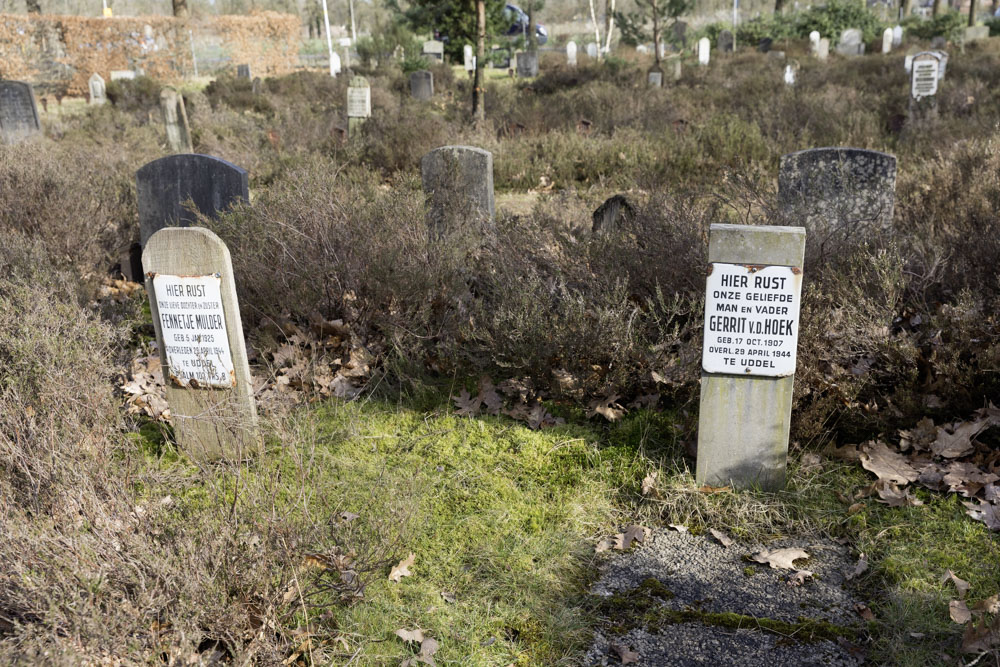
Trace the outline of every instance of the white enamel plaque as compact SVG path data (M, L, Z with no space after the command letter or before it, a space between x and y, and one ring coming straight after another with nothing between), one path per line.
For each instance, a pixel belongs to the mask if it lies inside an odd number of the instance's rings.
M221 278L217 275L195 276L154 275L153 282L160 325L171 382L184 387L232 388L236 382L221 296Z
M702 365L705 372L712 373L782 377L793 375L795 370L802 276L801 270L793 267L713 263L710 267L707 283Z
M911 87L911 95L913 99L918 100L924 97L932 96L936 94L938 86L938 79L939 63L937 59L932 57L925 57L927 58L915 59L912 64Z

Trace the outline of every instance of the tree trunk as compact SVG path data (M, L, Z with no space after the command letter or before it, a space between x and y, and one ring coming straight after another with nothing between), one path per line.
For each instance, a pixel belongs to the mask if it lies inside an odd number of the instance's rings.
M941 12L941 0L933 0L932 11L932 16L935 17L939 16Z
M912 8L913 0L902 0L902 20L909 16L912 12Z
M189 14L188 9L187 0L172 0L173 15L177 18L187 18Z
M486 28L485 0L476 0L477 24L477 56L473 87L473 119L476 124L482 123L485 119L484 76Z
M991 13L990 11L991 16L995 16L997 12L998 9L1000 9L1000 0L993 0L991 8Z
M41 14L40 0L26 0L27 12L30 14Z
M595 31L595 41L598 46L598 58L599 60L601 55L600 50L601 37L600 39L600 27L596 19L595 0L589 0L589 5L591 16Z
M659 18L658 13L657 0L650 0L649 7L650 5L653 24L653 34L654 60L658 69L661 62L661 50L660 46L661 40L661 32L659 24Z
M528 16L529 20L528 27L528 42L527 47L529 52L537 52L537 32L535 14L535 2L532 0L528 2Z
M614 13L616 9L616 0L611 0L606 4L607 18L605 49L606 52L610 53L611 42L614 29Z
M785 3L785 0L775 0L775 5L774 14L781 14L783 11Z
M977 0L970 0L970 4L968 22L968 26L972 27L976 25Z

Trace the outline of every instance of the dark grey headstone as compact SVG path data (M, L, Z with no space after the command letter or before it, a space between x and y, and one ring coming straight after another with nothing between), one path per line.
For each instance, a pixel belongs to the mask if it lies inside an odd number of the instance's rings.
M538 61L538 53L534 51L522 52L517 54L517 76L523 78L530 78L537 77L539 72Z
M931 49L944 49L947 45L947 39L942 36L935 36L931 42Z
M722 30L717 37L717 50L723 53L731 53L734 49L734 36L732 32L728 30Z
M40 122L32 87L27 83L16 81L0 80L0 135L5 143L16 143L32 135L40 134Z
M779 204L785 223L805 226L814 247L835 234L846 234L865 229L881 229L891 225L894 208L897 165L896 156L871 150L841 147L826 147L796 152L782 156L779 169Z
M759 40L757 48L759 52L764 53L768 53L771 49L773 42L772 38L766 37Z
M421 100L430 100L434 95L433 73L425 70L421 70L411 73L409 81L411 96L416 99Z
M428 223L433 235L438 238L464 229L476 233L493 226L495 214L493 179L493 158L491 153L479 148L467 146L444 146L430 152L421 159L421 170L423 190L428 197Z
M237 78L243 78L249 80L252 78L249 64L238 64L237 67Z
M175 226L188 227L196 220L194 214L184 209L183 203L190 199L201 214L214 217L238 201L248 201L248 171L219 158L197 154L179 154L158 159L143 166L136 173L137 196L140 225L140 242L143 247L152 234L162 228Z
M679 43L685 48L687 45L687 38L686 36L688 25L685 21L676 21L672 27L673 36L675 41Z
M616 231L634 219L636 211L634 206L624 195L616 194L608 199L599 207L595 210L592 216L592 233L597 234L604 234Z
M255 77L252 81L252 94L261 94L262 90L262 81L259 77Z

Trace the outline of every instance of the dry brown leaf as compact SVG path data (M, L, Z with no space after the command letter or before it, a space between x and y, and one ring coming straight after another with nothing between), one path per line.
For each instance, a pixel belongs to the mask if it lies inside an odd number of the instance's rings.
M960 624L964 624L972 619L972 614L963 600L952 600L949 604L949 614L953 622Z
M395 631L395 635L405 642L424 642L425 636L422 630L418 628L412 631L402 628Z
M722 486L718 487L707 485L703 485L697 489L700 493L711 494L725 493L731 491L731 487L727 486Z
M733 544L734 540L721 531L714 529L710 529L709 532L723 547L727 548Z
M1000 647L1000 616L993 618L992 622L985 616L980 618L978 625L975 621L966 625L962 641L962 652L967 653L984 653Z
M925 417L919 421L913 429L899 431L900 439L900 451L906 451L911 448L915 451L925 451L929 450L931 443L937 438L937 428L929 417Z
M972 607L972 611L977 613L1000 614L1000 594L996 594L983 600Z
M866 443L862 448L861 461L864 468L874 473L879 479L903 485L916 480L920 475L902 455L889 449L886 444L880 441Z
M1000 531L1000 506L980 501L978 505L974 505L971 503L964 503L968 509L966 513L975 520L983 522L991 530Z
M668 524L668 527L681 533L688 533L689 531L688 527L683 525L677 524Z
M752 556L752 560L759 563L767 564L774 569L789 569L794 570L798 569L794 564L794 560L809 558L809 554L804 550L796 548L784 548L771 551L763 550Z
M807 580L811 580L813 577L813 572L806 570L798 570L789 576L787 582L789 586L802 586Z
M622 535L618 534L617 536L609 537L603 539L598 542L595 548L595 552L600 553L615 548L621 550L621 541Z
M589 404L590 411L586 415L589 418L599 414L609 421L615 421L623 416L627 412L624 407L616 402L621 396L615 394L610 396L593 400Z
M479 385L479 398L485 406L487 414L495 416L499 415L503 407L503 400L497 392L495 387L489 377L484 375L480 380Z
M970 586L968 582L958 577L949 569L945 572L940 581L943 583L949 580L953 582L960 599L964 599L965 596Z
M459 395L452 399L456 406L456 414L460 416L467 416L472 417L478 415L481 401L478 396L471 396L467 390L463 389Z
M658 471L654 471L645 476L642 483L641 491L642 495L649 495L650 493L655 491L657 479L659 474Z
M957 422L953 424L939 427L936 440L931 444L931 450L934 454L943 458L955 458L963 456L973 451L972 439L990 424L988 419L977 419L972 421L962 422Z
M443 600L447 603L452 604L456 602L456 595L454 592L442 591L440 594Z
M880 480L876 484L876 490L880 498L880 501L892 507L920 506L924 504L905 488L901 490L894 484Z
M864 503L853 503L847 510L847 515L850 516L856 514L864 509Z
M402 577L413 576L409 569L415 562L415 553L410 553L407 558L402 560L394 567L392 569L389 575L389 580L394 582L399 583Z
M637 525L627 525L622 535L621 547L615 547L624 550L628 550L634 542L644 543L650 529Z
M847 580L851 580L856 578L868 570L868 561L866 555L863 553L859 555L858 562L853 570L844 578Z
M874 621L875 619L874 614L868 606L863 603L857 603L855 606L855 611L866 621Z
M623 644L615 643L610 646L618 655L621 661L621 664L629 664L638 663L640 657L639 653L633 651Z

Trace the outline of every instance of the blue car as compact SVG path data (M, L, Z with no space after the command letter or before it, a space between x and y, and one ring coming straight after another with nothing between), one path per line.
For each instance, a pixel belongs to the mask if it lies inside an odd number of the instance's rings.
M511 22L510 26L505 34L510 37L523 36L527 39L527 33L529 26L529 18L527 13L518 6L511 4L506 4L504 14ZM547 32L543 25L536 23L536 35L538 44L542 45L546 43L547 39Z

